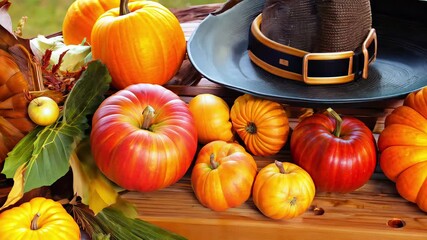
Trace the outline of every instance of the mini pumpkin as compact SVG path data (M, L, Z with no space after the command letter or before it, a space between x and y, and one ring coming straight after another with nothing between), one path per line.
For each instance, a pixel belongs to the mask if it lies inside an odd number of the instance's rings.
M0 235L2 240L34 240L38 239L61 240L80 240L80 230L78 225L74 220L71 215L68 214L61 204L50 199L42 197L36 197L21 205L5 211L0 214Z
M247 149L253 154L259 156L269 156L278 153L283 147L287 141L289 132L289 124L287 115L282 105L273 101L256 97L249 94L244 94L236 99L231 109L230 116L232 122L233 128L243 141Z
M231 142L234 140L234 136L230 119L230 109L227 103L221 98L215 95L211 94L199 94L190 100L189 104L189 108L193 115L198 134L198 139L200 144L206 144L212 141L217 140L222 140L227 142Z
M295 164L287 162L276 161L268 165L261 169L257 175L254 183L252 196L254 203L259 210L266 216L273 219L288 219L296 217L302 214L310 207L315 195L315 186L313 181L309 174L303 169Z
M191 175L191 182L193 190L197 198L202 205L216 211L224 211L230 208L239 206L247 200L250 196L252 187L257 171L257 165L253 157L240 145L236 143L229 143L220 140L213 141L203 146L199 153Z

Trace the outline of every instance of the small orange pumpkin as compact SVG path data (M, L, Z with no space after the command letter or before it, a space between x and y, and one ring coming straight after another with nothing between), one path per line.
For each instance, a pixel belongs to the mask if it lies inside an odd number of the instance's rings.
M115 8L108 11L99 17L94 26L91 35L92 53L94 59L98 59L105 63L112 77L112 86L118 89L122 89L132 84L139 83L149 83L162 85L169 81L176 73L179 69L184 59L186 51L186 42L184 34L179 22L175 15L165 7L158 3L151 1L140 1L132 2L128 4L128 0L121 0L120 8Z
M310 207L315 195L315 186L313 181L309 174L303 169L297 165L292 163L276 161L261 169L255 179L252 196L254 203L259 210L266 216L273 219L287 219L296 217L302 214Z
M259 156L268 156L276 154L280 151L287 141L289 130L289 125L288 118L284 109L281 104L266 99L258 98L248 94L244 94L236 99L231 109L230 115L233 127L233 128L243 141L247 149L253 154Z
M229 143L218 140L209 143L202 147L199 153L191 175L191 182L193 190L197 198L202 205L216 211L224 211L230 208L239 206L247 200L250 196L252 187L257 171L257 165L253 157L240 145L236 143Z
M230 121L230 109L227 103L221 98L215 95L211 94L199 94L190 100L189 104L189 108L193 115L193 116L198 134L198 141L202 144L206 144L212 141L217 140L222 140L228 142L232 142L234 139L234 137L232 129L232 125Z
M11 209L5 211L0 214L0 235L2 240L31 240L35 239L62 240L80 240L80 230L78 225L74 220L71 215L68 214L61 204L50 199L42 197L36 197L31 200Z

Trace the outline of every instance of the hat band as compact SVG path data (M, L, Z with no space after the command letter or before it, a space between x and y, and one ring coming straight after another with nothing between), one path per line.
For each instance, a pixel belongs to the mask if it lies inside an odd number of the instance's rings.
M259 14L252 23L249 35L248 53L251 61L266 71L278 76L289 79L301 81L307 84L336 84L349 82L361 77L365 79L368 77L368 65L376 59L377 49L377 39L375 29L372 28L359 50L353 51L318 53L312 53L288 46L279 43L267 38L260 30L260 26L262 21L262 14Z

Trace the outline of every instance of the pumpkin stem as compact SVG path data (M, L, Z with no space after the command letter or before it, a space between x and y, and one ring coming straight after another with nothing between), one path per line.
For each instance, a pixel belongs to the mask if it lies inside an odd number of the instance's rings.
M291 206L295 206L297 201L297 199L295 196L293 197L292 198L289 203L290 203Z
M275 160L274 164L275 162L275 164L279 169L280 173L285 174L287 173L285 169L284 168L283 163L277 160Z
M40 213L36 213L31 222L31 224L30 229L32 230L36 230L38 229L38 225L37 222L40 216Z
M257 128L255 123L251 122L249 122L246 127L245 129L246 131L247 132L251 134L255 134L257 132Z
M153 107L149 105L143 110L142 114L143 116L143 122L141 126L142 129L144 129L148 130L150 127L153 121L155 115L155 111Z
M333 133L336 137L340 137L342 125L342 119L337 112L335 112L332 108L328 108L327 110L328 114L330 114L336 121L336 125Z
M210 156L210 162L212 169L214 169L218 168L219 164L215 159L215 155L213 152Z
M128 0L120 0L120 5L119 14L122 16L127 14L131 12L130 11L128 7Z

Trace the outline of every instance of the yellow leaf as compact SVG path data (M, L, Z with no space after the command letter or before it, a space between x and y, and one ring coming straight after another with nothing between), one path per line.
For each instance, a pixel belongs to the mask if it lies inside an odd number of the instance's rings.
M73 174L73 186L75 194L82 198L82 203L88 205L95 215L105 208L116 203L118 196L118 192L115 187L99 170L94 162L88 141L84 141L77 147L76 151L71 155L70 162Z
M109 206L115 203L118 196L118 194L104 178L98 174L98 176L94 179L92 179L90 189L89 200L89 204L88 202L89 207L94 213L95 215L100 212L104 208Z
M88 185L87 185L90 181L88 177L83 170L76 152L73 152L70 157L70 165L72 169L73 177L73 186L74 194L79 196L83 199L85 200L88 198L89 194L89 190ZM88 203L82 202L86 204Z
M19 167L15 173L14 178L13 176L14 184L11 190L8 195L7 199L3 206L0 209L1 210L10 206L11 205L15 204L17 202L23 197L24 193L24 175L26 168L26 162Z

